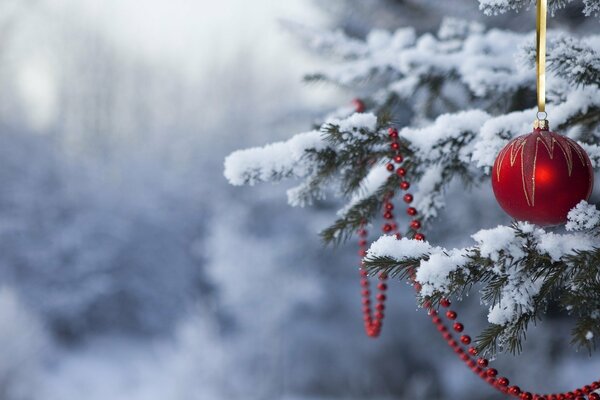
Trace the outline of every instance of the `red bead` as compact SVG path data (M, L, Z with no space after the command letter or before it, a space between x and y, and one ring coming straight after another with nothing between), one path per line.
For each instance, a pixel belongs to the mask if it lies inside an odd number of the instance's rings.
M448 341L449 340L453 339L452 338L452 336L449 332L445 332L443 335L443 338Z
M398 136L398 132L396 128L391 127L388 129L388 133L389 137L393 138L397 138Z
M387 289L387 284L386 284L382 282L381 282L379 283L378 284L378 289L382 291L388 290Z
M440 305L445 308L446 308L450 307L451 303L449 299L443 298L442 300L441 298Z
M363 289L361 292L362 296L367 297L370 295L370 290L368 289Z
M467 364L472 370L477 367L476 362L470 359L469 359L467 363Z
M471 343L471 339L470 336L466 335L462 335L460 340L463 344L468 345Z
M489 363L487 359L483 358L479 358L477 361L478 365L483 368L487 367Z
M407 181L402 181L400 184L400 188L403 190L408 190L410 187L410 183Z
M385 272L381 272L379 276L379 279L383 281L387 279L388 277L387 273Z
M462 332L464 329L464 325L461 323L457 322L453 324L453 329L457 332ZM463 341L462 339L461 337L461 341Z
M406 169L404 168L398 168L396 172L397 175L401 177L404 177L406 174Z
M487 376L492 377L493 377L497 376L497 372L498 373L496 369L492 368L491 368L487 370Z
M418 292L420 292L422 289L422 285L420 283L416 282L414 285L415 290Z
M458 346L458 344L455 340L451 339L447 341L449 342L448 343L450 347L454 347L453 348Z
M393 164L389 163L386 165L386 169L391 172L394 171L395 168Z
M381 303L376 304L376 307L375 307L377 311L384 311L385 309L385 305Z
M381 293L378 293L376 297L378 301L385 301L386 299L386 295Z
M375 318L379 319L383 319L384 318L384 314L381 312L376 312L375 314Z
M366 107L365 108L365 103L360 99L358 98L356 98L352 100L352 104L356 112L361 113L365 111Z
M521 400L531 400L533 399L533 395L531 393L527 392L521 394Z
M366 246L368 243L366 239L361 239L358 241L358 245L361 246Z
M409 216L413 216L417 214L417 210L413 207L408 207L407 209L407 213Z
M407 203L411 203L413 200L414 199L412 194L406 194L403 196L403 200Z
M384 224L383 229L382 227L383 232L386 232L387 233L392 231L393 229L392 225L390 224Z
M468 350L469 354L473 356L477 356L478 354L478 352L476 348L472 347L471 346Z
M455 320L457 317L457 313L455 311L449 310L446 313L446 317L451 320Z
M388 211L384 213L383 217L386 219L393 219L393 214L390 212Z
M582 200L587 200L592 192L594 175L590 160L584 149L571 139L547 130L535 129L532 133L518 137L509 142L497 156L492 172L492 184L494 193L499 204L509 215L518 220L527 221L540 225L556 225L566 222L568 212Z
M359 272L361 277L368 277L368 272L366 270L362 269L360 269Z
M358 255L361 257L365 257L367 255L367 251L365 249L361 249L358 251Z
M509 380L505 377L501 377L497 379L497 383L499 386L503 386L505 387L509 385Z
M589 385L585 385L582 389L582 391L586 394L590 394L592 391L592 387Z
M595 393L591 393L588 397L589 397L589 400L600 400L600 396L599 394L594 392Z
M396 233L395 235L396 239L400 240L402 237L403 236L399 233Z
M368 231L364 229L359 229L357 232L359 236L364 237L366 237L368 235Z
M393 203L387 202L385 204L385 208L387 211L391 211L395 208L394 207Z
M511 386L509 389L509 393L512 395L519 395L521 393L521 389L517 386Z
M371 304L371 301L368 299L363 299L362 302L363 305L367 306Z
M397 142L394 142L390 144L391 149L396 151L399 150L400 146Z
M399 164L403 162L403 156L401 155L396 155L394 158L394 162Z
M365 288L369 286L369 281L366 279L361 279L360 284L363 288Z
M436 324L441 324L442 322L441 318L437 317L439 316L434 316L432 319L432 321Z
M443 333L447 332L447 328L443 325L438 325L437 327L438 331Z
M420 221L416 220L412 220L414 221L411 221L410 226L413 230L417 230L421 228L421 224Z
M419 233L417 233L416 235L415 233L414 239L419 241L423 241L425 240L425 236L423 234Z
M461 360L465 362L469 360L469 356L466 354L463 353L461 354L460 355Z

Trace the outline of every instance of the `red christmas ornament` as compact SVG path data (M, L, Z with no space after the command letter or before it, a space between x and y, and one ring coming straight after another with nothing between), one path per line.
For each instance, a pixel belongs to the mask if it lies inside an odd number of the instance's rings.
M534 128L533 132L516 138L509 142L497 156L492 171L492 184L494 193L499 204L507 213L516 219L526 221L540 225L556 225L566 222L568 212L578 203L589 198L593 188L593 170L589 158L584 149L574 141L557 133L549 131L546 121L537 121L543 126Z

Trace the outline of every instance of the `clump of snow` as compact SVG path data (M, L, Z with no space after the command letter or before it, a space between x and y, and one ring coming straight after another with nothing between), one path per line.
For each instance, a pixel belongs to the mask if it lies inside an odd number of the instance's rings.
M280 179L284 177L305 177L311 172L311 166L306 162L301 162L308 149L320 149L326 147L319 131L311 131L305 133L297 134L287 141L274 143L261 147L235 151L225 159L225 166L224 175L232 185L253 185L257 183Z
M485 121L490 118L486 112L479 110L470 110L452 114L445 114L438 117L433 124L423 128L416 128L408 127L401 130L399 135L410 141L412 146L416 148L418 152L418 157L423 160L437 160L447 153L451 144L447 143L449 139L461 137L466 133L473 132L478 132Z
M570 210L567 217L568 221L565 228L570 231L585 231L593 229L600 225L600 212L595 205L589 204L587 201L583 200L574 207L574 208Z
M373 242L368 250L367 255L368 258L384 257L390 257L400 261L412 258L420 258L430 253L432 248L428 243L423 241L413 240L406 238L398 239L394 236L390 235L384 235L374 242Z
M589 331L587 331L585 336L586 340L591 341L594 337L594 336L593 332Z
M543 231L537 235L538 242L536 246L537 250L550 256L553 261L558 261L565 255L573 254L577 251L582 251L591 250L599 244L592 236L581 234L556 234L552 232L545 232Z
M540 279L534 281L527 277L523 277L518 271L512 271L508 276L508 284L504 286L501 292L501 296L497 303L490 308L488 315L488 322L498 325L503 325L511 324L523 315L534 311L534 298L539 292L544 281Z
M453 250L441 252L435 252L431 254L428 260L422 260L416 274L416 279L422 286L420 294L423 296L431 295L436 292L447 292L449 288L451 274L458 270L468 262L466 255L466 251L462 249L453 249ZM463 271L468 273L468 270Z
M471 236L477 242L482 256L487 257L494 261L498 261L501 251L510 253L513 258L521 258L524 254L522 248L522 241L516 237L514 228L506 226L499 226L493 229L481 230Z
M354 113L348 117L340 120L334 118L329 120L323 125L322 129L327 127L329 125L333 125L338 126L340 131L345 132L350 132L358 130L362 128L369 130L373 130L376 128L377 120L377 116L371 113Z

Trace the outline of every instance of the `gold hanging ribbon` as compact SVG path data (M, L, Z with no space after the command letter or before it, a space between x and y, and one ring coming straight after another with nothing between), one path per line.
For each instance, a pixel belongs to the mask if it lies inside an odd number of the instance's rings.
M546 101L545 97L546 51L546 41L547 19L547 0L537 0L537 53L536 61L537 71L537 90L538 112L538 120L540 112L545 114L545 109Z

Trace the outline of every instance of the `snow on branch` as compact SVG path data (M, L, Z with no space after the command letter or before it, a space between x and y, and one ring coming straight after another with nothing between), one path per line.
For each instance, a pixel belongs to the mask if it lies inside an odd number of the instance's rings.
M595 205L590 204L583 200L575 206L568 214L568 221L565 228L569 231L591 231L600 227L600 212Z
M585 6L583 11L584 15L589 16L598 16L600 13L600 1L596 0L583 0L584 6Z
M547 65L554 75L561 78L572 87L576 87L580 85L598 85L600 82L600 55L597 50L597 38L593 37L588 37L581 39L576 38L561 32L557 33L551 32L549 36L547 56ZM529 68L534 68L535 64L535 43L527 43L523 48L520 57L523 63Z
M259 182L277 181L286 178L304 178L313 170L309 162L304 162L307 149L322 149L325 145L319 131L311 131L305 133L297 134L287 141L274 143L261 147L235 151L225 159L225 166L224 175L232 185L253 185Z
M517 11L523 8L527 8L535 4L535 0L479 0L480 8L486 15L496 15L508 12L509 11ZM550 0L548 3L549 9L552 13L558 9L563 8L573 0Z
M578 303L572 299L582 295L582 290L600 286L596 279L597 262L600 258L600 238L582 232L566 233L550 232L527 223L519 222L512 226L503 226L479 231L472 236L475 242L472 246L460 249L447 249L408 239L396 240L392 237L384 236L372 244L364 261L370 271L385 272L392 275L407 275L416 272L415 279L421 285L420 298L437 303L440 299L461 294L463 290L481 282L482 301L489 307L488 320L491 326L486 333L492 336L481 338L481 346L494 353L496 344L508 344L512 352L520 351L520 341L529 322L534 320L544 311L549 299L556 295L567 309L581 318L586 318L593 308L574 310ZM570 212L568 228L574 231L596 229L600 224L600 213L595 207L583 202Z
M259 182L279 181L285 178L305 178L311 174L315 167L313 161L307 157L307 151L319 151L324 149L328 146L323 135L323 130L334 125L345 135L350 136L355 135L361 129L374 130L377 122L377 117L369 113L364 114L356 113L345 119L332 119L323 124L321 130L298 134L286 141L274 143L260 147L236 151L226 157L224 175L232 185L253 185Z

